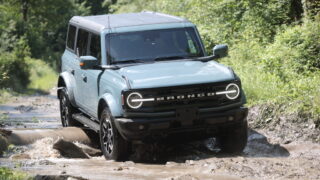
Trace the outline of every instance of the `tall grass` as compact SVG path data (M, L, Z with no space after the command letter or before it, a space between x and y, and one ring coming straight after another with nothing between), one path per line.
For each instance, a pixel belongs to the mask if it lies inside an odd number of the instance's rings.
M282 105L286 107L284 113L294 113L306 115L314 120L319 126L320 120L320 72L319 68L320 60L320 22L309 22L299 25L287 27L276 35L274 42L264 45L255 41L238 43L232 46L229 57L221 60L221 62L232 67L241 78L246 93L248 98L248 102L249 106L260 104L266 104L270 103L276 105L273 107L278 107L278 105Z
M47 91L55 86L57 82L57 76L58 78L57 72L55 72L53 68L48 65L50 64L48 64L43 61L37 59L33 59L29 58L27 61L27 62L30 67L30 77L29 75L30 82L28 86L28 89L42 91L46 92Z
M48 93L50 89L54 87L56 84L58 75L51 66L41 60L31 58L27 57L26 60L26 66L28 66L28 72L29 76L28 78L29 82L26 88L21 88L21 86L17 87L16 86L8 87L0 87L0 104L4 103L12 99L12 97L21 95L22 94L32 94L36 92L44 93Z
M31 180L32 178L25 173L19 171L15 171L8 168L0 167L0 180Z

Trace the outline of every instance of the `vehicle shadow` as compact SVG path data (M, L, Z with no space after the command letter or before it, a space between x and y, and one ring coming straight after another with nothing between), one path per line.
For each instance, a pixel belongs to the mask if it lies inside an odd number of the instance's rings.
M169 161L180 163L186 162L188 160L199 160L211 158L217 158L236 157L240 156L245 157L288 157L290 154L285 148L278 144L272 144L268 141L266 136L254 130L250 129L248 131L248 143L242 154L228 154L220 152L219 143L216 138L212 138L202 141L198 141L186 143L180 143L167 145L161 144L147 144L135 145L133 148L133 153L129 160L140 163L163 164Z

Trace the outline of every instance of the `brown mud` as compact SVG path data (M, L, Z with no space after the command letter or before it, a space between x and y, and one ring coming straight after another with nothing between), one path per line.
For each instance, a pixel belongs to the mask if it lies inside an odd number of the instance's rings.
M249 120L250 127L247 147L242 154L224 154L219 151L219 145L214 138L206 140L169 146L159 145L144 145L134 146L134 151L128 162L116 162L104 159L96 146L90 147L85 144L91 144L71 138L67 140L86 152L95 152L89 155L89 159L66 158L59 150L55 149L54 145L57 141L55 132L52 136L41 132L51 131L56 132L61 128L57 100L54 94L44 96L39 95L18 97L7 103L0 105L0 127L14 131L18 129L37 132L44 138L33 138L31 144L19 146L10 146L0 159L0 166L26 171L38 179L152 179L185 180L220 179L224 180L251 179L320 179L320 144L313 138L319 135L310 120L303 127L293 124L286 123L286 118L282 119L271 128L266 126L258 126L254 123L259 111L253 107L250 111Z
M80 142L84 144L93 144L89 136L88 130L83 129L74 127L66 127L68 128L48 129L16 129L18 130L13 129L9 131L6 133L1 132L4 129L0 129L0 133L6 140L9 144L18 145L28 145L33 143L40 139L47 138L52 138L55 140L61 138L67 141L73 141Z

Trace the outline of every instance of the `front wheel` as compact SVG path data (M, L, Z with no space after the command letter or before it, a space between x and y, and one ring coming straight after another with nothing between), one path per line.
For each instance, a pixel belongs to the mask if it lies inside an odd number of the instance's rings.
M60 108L60 113L62 125L63 127L74 126L82 126L82 124L74 119L73 119L72 115L77 112L77 109L70 104L72 103L70 103L66 88L63 88L59 94Z
M241 153L244 149L247 143L248 133L247 134L248 128L247 122L246 120L240 125L239 126L227 131L225 135L220 136L220 143L222 152L231 153Z
M102 113L100 120L100 129L99 133L101 146L101 149L106 159L121 160L126 160L129 156L130 150L129 152L130 147L130 143L123 139L122 137L115 126L114 121L109 110L106 108Z

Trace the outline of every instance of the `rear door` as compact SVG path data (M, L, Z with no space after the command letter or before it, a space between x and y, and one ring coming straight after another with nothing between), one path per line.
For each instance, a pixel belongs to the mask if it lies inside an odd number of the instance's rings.
M71 78L77 79L77 76L79 73L80 68L78 58L76 54L76 43L77 31L77 27L71 24L69 24L67 38L66 49L62 57L62 72L66 72L65 71L69 72L72 76ZM80 97L80 93L82 93L76 88L74 88L74 93L76 105L79 106L80 102L78 97ZM77 82L76 84L72 84L75 86L76 86Z

